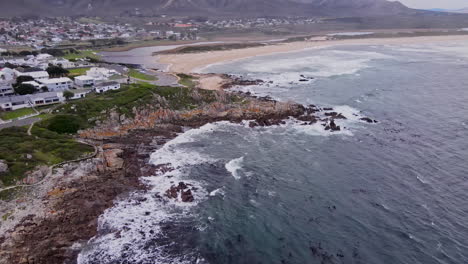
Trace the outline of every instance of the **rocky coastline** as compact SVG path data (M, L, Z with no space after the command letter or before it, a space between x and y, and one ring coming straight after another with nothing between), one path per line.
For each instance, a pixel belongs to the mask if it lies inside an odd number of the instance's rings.
M36 187L26 188L25 194L16 200L0 204L0 213L8 212L9 216L0 226L0 264L16 263L21 264L43 264L76 263L77 255L88 240L97 234L98 218L105 210L113 206L115 200L137 190L144 190L145 186L139 182L139 177L162 174L171 168L165 165L156 166L149 163L150 154L187 129L197 128L211 122L226 121L238 123L248 120L248 126L252 128L285 124L285 120L293 118L302 125L321 124L325 130L338 131L343 129L334 122L338 119L347 119L340 113L335 112L330 108L322 108L312 105L306 107L298 104L277 102L268 97L257 97L247 93L234 93L246 103L234 106L225 102L223 98L224 91L217 93L217 101L202 109L180 112L165 110L138 111L133 118L123 118L117 115L110 115L109 120L92 129L82 131L79 135L80 139L98 148L98 154L94 158L76 163L67 164L57 169L45 183ZM188 184L181 182L173 185L160 199L180 199L184 202L193 202L195 189ZM238 85L250 85L263 82L262 80L248 81L225 75L223 78L230 79L223 87L224 89ZM375 121L366 117L363 122Z

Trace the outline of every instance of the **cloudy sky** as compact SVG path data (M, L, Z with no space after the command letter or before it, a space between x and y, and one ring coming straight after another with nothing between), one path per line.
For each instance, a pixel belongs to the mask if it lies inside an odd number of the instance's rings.
M431 8L443 8L450 9L463 8L468 7L468 0L401 0L399 1L406 5L413 8L422 8L426 9Z

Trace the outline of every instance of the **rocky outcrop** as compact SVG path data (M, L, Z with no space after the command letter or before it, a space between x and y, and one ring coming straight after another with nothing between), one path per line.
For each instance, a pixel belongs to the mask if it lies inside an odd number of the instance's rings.
M21 180L21 184L31 185L39 182L45 177L46 177L49 172L49 167L45 165L43 165L35 168L33 171L26 173L25 177Z
M361 119L359 120L364 121L368 123L378 123L378 121L376 120L374 120L368 117L359 118Z
M192 193L191 185L190 184L186 184L183 182L179 182L179 183L176 187L176 185L171 186L171 188L167 190L165 194L167 198L174 199L179 199L179 196L182 202L186 202L186 203L194 201L194 197Z
M30 215L20 218L16 215L18 223L11 231L0 233L0 264L9 264L13 263L24 264L34 263L41 264L53 264L76 263L76 257L82 247L89 239L97 234L97 219L104 211L112 206L117 196L126 194L136 189L145 189L138 179L142 176L147 176L159 169L149 164L150 154L160 145L175 137L181 131L179 126L165 126L145 131L133 131L126 137L120 137L108 139L103 142L94 142L101 150L95 158L77 163L69 164L57 169L54 173L27 195L28 199L38 196L33 200L45 209L36 212L30 211ZM189 202L192 198L188 189L184 189L180 199ZM12 207L16 208L16 203L24 203L25 199L12 200ZM114 166L110 169L107 165Z
M118 170L122 169L124 165L124 161L120 156L124 151L121 149L105 149L103 153L106 165L110 170Z
M9 168L7 162L4 160L0 160L0 175L5 173L9 172Z
M325 116L332 117L334 119L347 119L343 114L335 112L329 112L325 113Z
M329 130L333 132L336 131L341 131L341 127L337 125L336 124L334 120L333 119L325 126L325 130Z

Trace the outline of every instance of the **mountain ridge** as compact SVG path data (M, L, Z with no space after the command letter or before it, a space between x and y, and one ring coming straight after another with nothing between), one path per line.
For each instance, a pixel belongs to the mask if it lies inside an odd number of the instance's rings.
M270 15L275 16L364 16L385 15L410 12L411 10L399 2L393 2L385 0L18 0L14 1L6 0L0 0L1 7L0 16L26 15L31 14L49 16L78 15L118 15L124 13L162 14L181 15L258 16Z

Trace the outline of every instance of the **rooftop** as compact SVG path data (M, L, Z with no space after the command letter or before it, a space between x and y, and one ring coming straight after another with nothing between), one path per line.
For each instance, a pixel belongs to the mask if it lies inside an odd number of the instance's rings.
M19 96L1 97L0 98L0 104L6 103L19 102L23 101L26 102L28 101L28 97L24 95L19 95Z
M99 87L109 86L114 85L118 85L119 83L120 82L110 81L109 82L105 82L97 84L96 86Z
M63 78L55 78L43 80L41 80L41 83L45 84L49 84L65 82L71 82L71 79L66 77L61 77Z
M85 81L86 80L94 80L94 78L86 75L81 75L83 76L79 76L75 77L75 81L76 79Z

